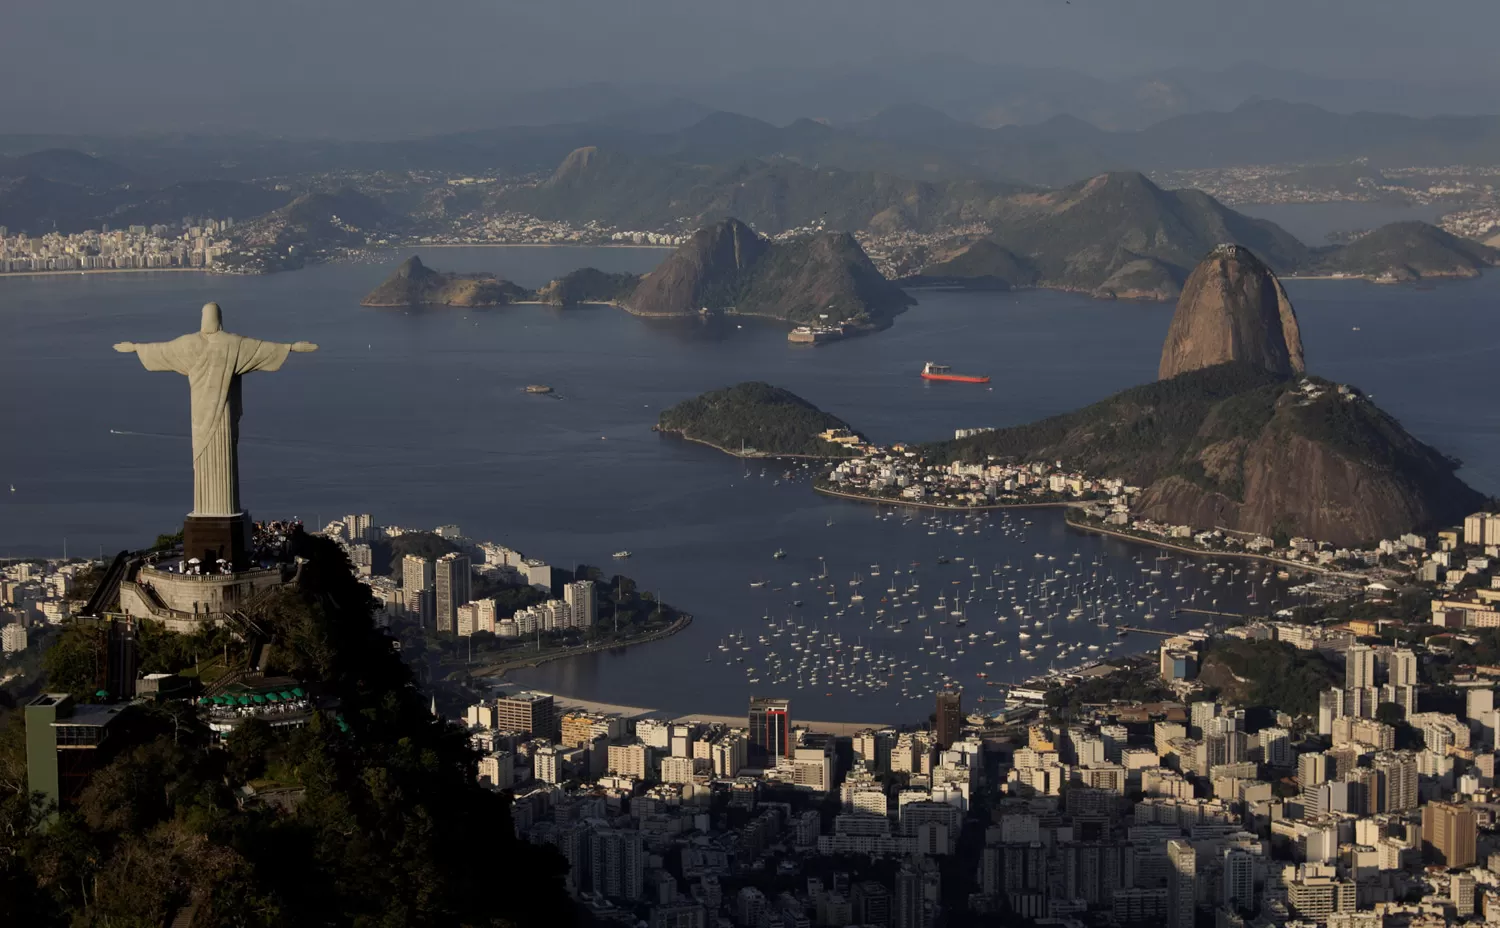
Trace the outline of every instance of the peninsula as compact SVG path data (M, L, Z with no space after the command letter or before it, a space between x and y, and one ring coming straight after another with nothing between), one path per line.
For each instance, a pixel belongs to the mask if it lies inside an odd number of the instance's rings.
M851 456L862 441L847 423L786 390L761 382L746 382L727 388L711 391L667 409L660 416L655 430L705 444L733 455L745 457L796 457L837 458Z
M1414 438L1356 388L1306 374L1295 314L1274 274L1244 248L1216 248L1195 269L1177 307L1162 354L1160 380L1122 392L1083 409L1026 425L984 433L945 444L935 455L940 461L977 464L989 461L1064 461L1083 472L1108 475L1143 489L1129 510L1134 516L1160 522L1269 535L1305 536L1344 545L1394 537L1446 523L1480 507L1485 499L1456 476L1457 462Z

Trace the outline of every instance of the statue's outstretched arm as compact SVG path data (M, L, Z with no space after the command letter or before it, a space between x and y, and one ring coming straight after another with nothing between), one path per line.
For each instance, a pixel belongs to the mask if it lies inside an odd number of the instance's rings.
M126 353L133 353L137 351L137 346L134 342L124 341L125 342L116 343L113 347L117 352Z
M298 341L290 344L290 351L300 353L308 353L318 350L318 345L307 341Z

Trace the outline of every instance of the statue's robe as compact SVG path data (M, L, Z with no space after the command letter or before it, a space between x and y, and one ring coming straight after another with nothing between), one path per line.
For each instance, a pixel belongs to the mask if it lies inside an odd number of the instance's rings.
M290 344L270 342L220 331L211 333L191 333L166 342L137 344L134 350L146 370L171 371L187 376L190 383L194 474L194 516L224 516L240 514L237 462L238 425L241 414L241 375L257 371L278 371L292 349Z

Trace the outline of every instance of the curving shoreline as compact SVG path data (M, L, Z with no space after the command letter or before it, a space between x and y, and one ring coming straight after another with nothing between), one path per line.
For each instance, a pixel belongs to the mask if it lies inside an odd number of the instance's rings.
M879 505L904 506L954 512L979 512L1012 509L1031 509L1052 508L1075 509L1086 505L1086 501L1061 501L1030 503L1010 503L963 506L870 496L832 489L815 483L812 488L817 492L830 496Z
M652 430L663 435L670 435L692 443L700 444L736 458L745 459L776 459L827 460L841 460L840 456L815 455L807 454L763 452L754 450L742 452L720 446L710 441L692 437L681 430L663 429L659 426L652 426Z
M1302 570L1315 573L1328 574L1339 572L1322 566L1288 562L1284 560L1264 555L1245 552L1223 551L1187 547L1151 537L1143 536L1097 526L1066 520L1068 526L1080 530L1193 555L1207 557L1225 557L1261 561L1277 565L1287 570Z
M1322 574L1331 574L1339 572L1322 566L1287 562L1281 559L1254 553L1191 548L1152 537L1134 534L1072 520L1065 511L1064 520L1068 527L1148 546L1152 546L1201 557L1223 557L1262 561L1277 565L1286 570L1301 570ZM1058 508L1071 511L1083 508L1087 503L1066 501L1035 503L1000 504L980 506L958 506L917 502L908 500L894 500L834 490L814 484L814 490L826 495L879 505L904 506L954 512L977 512L1012 509Z
M475 676L502 676L510 670L538 667L557 660L649 643L671 637L691 625L694 617L689 613L679 613L678 617L670 626L644 636L623 641L591 645L581 648L542 654L536 657L516 658L482 666L475 672Z

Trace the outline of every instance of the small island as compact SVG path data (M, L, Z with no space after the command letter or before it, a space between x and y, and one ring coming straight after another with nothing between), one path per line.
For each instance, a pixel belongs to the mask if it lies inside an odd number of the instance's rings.
M709 311L737 315L759 316L811 327L837 327L845 335L881 329L915 300L879 272L856 240L849 234L821 233L784 242L766 239L736 219L727 219L696 232L656 269L642 278L622 305L633 313L645 316L681 317Z
M654 430L707 445L739 457L789 457L836 458L852 456L864 442L847 423L786 390L761 382L748 382L709 392L681 403L663 412Z
M589 266L567 274L550 282L537 292L536 299L541 302L561 306L569 306L587 303L620 306L635 290L641 279L639 275L628 273L617 273L605 272Z
M535 301L536 294L510 281L487 274L467 274L437 271L424 265L418 256L414 255L403 262L393 274L361 300L361 305L369 307L394 307L423 305L469 307L501 306L521 302Z

